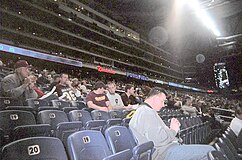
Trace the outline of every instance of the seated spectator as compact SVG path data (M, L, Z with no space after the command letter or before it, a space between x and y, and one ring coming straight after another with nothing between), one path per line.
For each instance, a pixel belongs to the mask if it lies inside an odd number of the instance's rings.
M112 110L112 107L108 98L105 93L106 86L105 85L102 81L97 81L99 82L96 82L94 86L93 91L88 94L86 98L87 105L88 107L93 109L100 110L108 112L110 110Z
M125 106L134 106L132 107L136 108L135 105L138 104L138 103L134 95L135 95L134 91L135 93L134 87L133 85L127 84L125 87L125 93L122 93L121 96L123 102Z
M184 102L183 101L183 106L180 108L183 110L184 114L191 116L196 116L198 111L197 110L196 108L192 106L192 104L193 100L192 97L188 96L186 96Z
M53 82L49 85L48 89L49 91L52 90L53 87L60 83L60 75L57 74L53 76Z
M72 101L76 101L77 99L75 94L76 90L72 87L72 84L70 80L69 81L69 77L68 74L64 73L62 73L60 77L60 82L57 86L56 84L56 91L59 98L60 96L60 99Z
M86 88L87 82L84 78L79 85L79 88L83 95L86 96L88 91L87 90L87 86Z
M50 76L48 71L47 70L43 70L42 73L43 74L40 74L39 78L37 80L37 84L41 86L44 86L50 83L49 78L48 80L48 76Z
M75 96L76 96L78 101L82 101L83 99L82 98L82 94L79 87L80 82L79 81L77 78L74 78L72 81L72 86L75 90Z
M14 66L16 72L5 77L4 78L1 82L1 84L3 92L3 96L16 98L18 99L20 104L18 105L24 105L26 100L26 99L33 98L37 98L38 96L35 90L34 89L34 84L36 79L33 79L33 76L30 75L29 67L30 67L27 61L23 60L20 60L16 62Z
M139 144L141 144L150 141L154 142L155 151L152 157L153 160L184 160L188 159L192 160L196 159L197 160L207 160L207 153L215 149L212 146L206 145L180 145L177 141L176 135L180 129L180 122L176 118L172 118L169 127L165 125L165 124L158 114L157 112L163 107L165 106L164 103L166 101L166 97L167 93L164 89L157 87L152 88L148 96L144 102L138 108L134 114L129 124L129 127Z
M234 117L230 124L230 127L237 136L238 136L242 128L242 108L240 106L236 106L238 107L235 107L235 119Z
M114 92L116 92L116 84L113 82L108 82L107 86L107 90L108 90L107 94L106 94L109 100L111 105L113 108L114 109L127 109L130 107L125 107L122 100L120 95Z

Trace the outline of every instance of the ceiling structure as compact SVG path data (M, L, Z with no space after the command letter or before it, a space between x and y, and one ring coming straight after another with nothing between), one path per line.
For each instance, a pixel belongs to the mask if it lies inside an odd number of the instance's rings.
M196 55L200 53L206 54L206 53L210 54L212 48L217 45L216 36L202 24L199 18L195 16L195 11L189 7L190 2L195 0L122 0L117 0L113 1L107 0L91 0L87 1L88 5L113 18L122 24L131 28L140 33L141 33L141 37L145 38L149 37L149 33L153 27L161 26L165 29L169 37L167 43L163 44L161 47L168 50L172 53L176 54L182 58ZM222 36L228 36L242 33L242 0L199 0L200 9L201 8L205 10L215 23ZM187 3L180 8L176 6L178 1L187 1Z
M230 56L234 54L241 56L242 52L242 0L198 0L199 7L203 12L204 10L214 23L214 27L218 30L222 39L218 40L216 35L205 26L210 24L207 18L203 23L197 15L197 10L191 7L195 0L117 0L113 1L107 0L86 0L86 4L104 14L110 17L124 25L140 33L143 39L149 40L150 33L154 27L161 27L157 30L162 32L151 34L157 36L162 39L160 47L174 54L183 62L183 66L189 66L188 73L184 78L189 77L196 77L198 83L202 80L205 84L214 83L211 79L213 76L213 69L212 71L213 64L219 62L223 57ZM204 62L198 62L199 57L197 56L202 54ZM208 79L204 78L204 75L208 75L207 70L211 71Z

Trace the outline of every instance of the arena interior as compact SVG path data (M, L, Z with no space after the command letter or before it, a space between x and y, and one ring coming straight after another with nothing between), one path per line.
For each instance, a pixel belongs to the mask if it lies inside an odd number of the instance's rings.
M1 0L0 11L0 132L0 160L44 160L48 159L63 160L204 160L242 160L242 26L242 0L108 0Z

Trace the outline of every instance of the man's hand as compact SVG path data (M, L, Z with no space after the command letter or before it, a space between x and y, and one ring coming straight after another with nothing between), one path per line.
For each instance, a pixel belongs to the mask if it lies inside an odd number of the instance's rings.
M176 131L177 134L180 129L180 123L176 118L172 118L171 121L170 125L170 129L172 129Z

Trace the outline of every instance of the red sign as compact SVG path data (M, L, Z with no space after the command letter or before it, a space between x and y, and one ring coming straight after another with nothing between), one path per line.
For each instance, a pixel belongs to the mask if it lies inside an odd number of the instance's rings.
M207 90L208 93L213 93L215 91L211 90Z
M99 72L103 72L112 74L116 74L116 72L112 70L103 68L102 66L97 66L97 69Z

